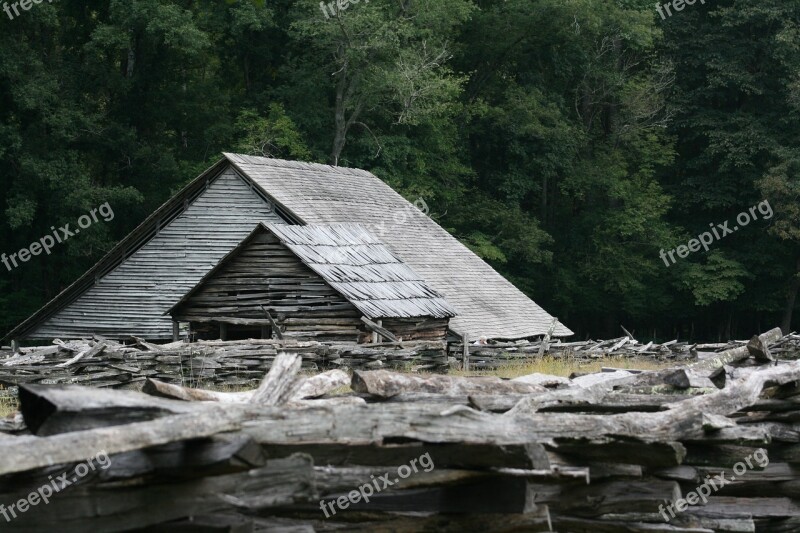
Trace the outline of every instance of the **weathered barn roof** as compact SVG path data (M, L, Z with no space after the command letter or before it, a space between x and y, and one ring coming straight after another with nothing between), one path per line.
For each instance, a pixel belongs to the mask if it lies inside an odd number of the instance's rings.
M274 199L277 205L289 211L305 224L359 223L369 229L455 307L459 314L450 321L451 328L460 333L468 333L472 339L479 337L514 339L541 335L547 332L553 319L550 315L449 233L378 178L368 171L308 163L299 163L245 155L225 154L237 169L256 183ZM568 328L559 322L554 332L556 336L573 335Z
M271 233L304 264L312 270L369 319L423 317L446 318L454 316L458 313L445 299L391 251L377 238L358 224L342 224L326 226L306 226L261 223L232 251L227 255L194 287L169 310L167 314L173 314L186 302L211 278L220 271L262 231Z
M94 333L116 338L137 335L152 339L169 339L172 335L171 319L163 314L172 306L261 221L294 224L317 224L357 223L366 227L459 311L450 323L453 330L475 337L514 339L546 334L553 318L452 236L371 173L362 170L231 154L226 156L164 204L80 278L3 338L85 337ZM560 323L553 334L564 337L573 333Z
M458 313L448 302L421 277L385 246L380 240L358 224L340 224L328 226L302 226L271 224L265 227L306 264L369 318L401 318L426 316L438 318L453 317Z

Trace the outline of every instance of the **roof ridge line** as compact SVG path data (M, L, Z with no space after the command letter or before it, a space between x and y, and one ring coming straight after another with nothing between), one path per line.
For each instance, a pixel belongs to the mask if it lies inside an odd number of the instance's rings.
M286 168L302 170L331 172L341 174L365 177L376 177L375 175L366 170L356 168L339 166L334 166L321 163L298 161L243 154L239 154L228 152L223 152L224 157L235 164L247 164L259 166L268 166L280 168Z

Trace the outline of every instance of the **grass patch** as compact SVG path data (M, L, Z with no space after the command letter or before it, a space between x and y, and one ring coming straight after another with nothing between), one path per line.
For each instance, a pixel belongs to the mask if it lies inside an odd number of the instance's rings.
M0 418L6 418L16 413L19 409L19 405L17 397L11 394L4 386L0 385Z
M646 358L609 357L588 361L581 359L567 356L561 357L548 356L540 358L536 357L526 360L513 360L493 370L475 370L465 371L458 369L451 370L450 374L457 376L495 376L503 378L513 378L536 373L567 377L576 372L587 373L599 372L604 367L611 367L623 369L652 370L659 370L675 366L675 362L661 362Z

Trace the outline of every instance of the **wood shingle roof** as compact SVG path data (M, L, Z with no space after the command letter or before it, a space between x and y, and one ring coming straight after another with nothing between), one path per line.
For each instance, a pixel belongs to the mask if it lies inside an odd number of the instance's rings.
M360 224L369 230L459 311L451 321L451 328L460 333L468 333L472 339L479 337L513 339L541 335L547 332L554 318L550 315L465 246L376 176L363 170L232 154L224 154L236 169L255 183L280 206L304 224L323 225L350 223ZM557 336L567 336L573 333L560 322L553 333Z
M440 294L383 244L380 240L358 224L338 224L329 226L270 224L265 227L272 233L304 263L318 274L332 287L360 310L368 318L395 318L428 317L443 318L455 316L457 312Z

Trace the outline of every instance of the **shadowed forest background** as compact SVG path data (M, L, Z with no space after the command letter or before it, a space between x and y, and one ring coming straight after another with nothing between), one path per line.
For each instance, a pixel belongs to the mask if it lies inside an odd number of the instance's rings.
M620 323L640 338L712 339L747 336L776 325L792 330L800 262L800 0L722 0L689 6L662 22L650 0L363 0L327 20L315 0L87 0L37 4L11 21L0 11L0 182L4 196L0 218L0 251L10 254L107 201L116 215L10 272L0 266L0 330L6 332L71 283L161 203L229 151L369 169L411 200L424 198L433 218L583 338L621 336ZM767 198L776 216L756 222L667 268L658 252L677 246Z

